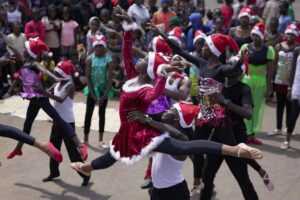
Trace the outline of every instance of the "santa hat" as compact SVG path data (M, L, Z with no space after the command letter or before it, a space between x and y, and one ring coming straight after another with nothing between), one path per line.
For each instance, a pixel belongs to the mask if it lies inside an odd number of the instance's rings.
M61 75L64 78L70 78L75 72L75 67L71 60L64 60L60 61L57 65L57 67L55 67L54 71Z
M169 35L168 38L171 39L175 40L178 44L180 47L182 44L182 40L184 36L184 34L181 28L182 27L177 27L179 26L175 27L167 34Z
M239 48L236 42L229 36L222 34L218 33L209 36L205 38L206 42L212 53L218 57L223 54L225 53L227 47L229 47L232 51L237 52L239 51Z
M201 30L197 30L194 35L193 44L195 45L197 41L201 39L205 39L207 37L205 33L204 34Z
M38 38L32 38L28 39L25 43L25 46L26 50L28 53L32 58L36 58L46 53L49 53L49 47L41 40L37 37Z
M93 41L92 46L95 47L99 45L101 45L105 47L106 49L107 45L107 41L105 37L106 36L100 35L96 35L93 39Z
M153 80L158 76L156 75L162 74L163 66L163 64L166 64L170 62L170 58L166 56L161 53L155 52L149 52L148 58L148 62L147 73L152 80Z
M246 16L247 17L250 19L252 15L252 9L249 7L243 7L240 12L238 16L239 19Z
M159 52L163 53L167 55L172 55L173 51L172 50L169 46L167 42L166 43L165 39L160 36L157 36L153 38L152 43L152 48L154 52Z
M265 24L262 22L260 22L256 24L253 28L251 32L251 34L253 34L258 35L263 41L265 37Z
M174 108L176 109L179 114L179 122L181 127L183 128L187 128L192 127L196 117L197 117L200 111L200 107L191 103L187 102L182 102L174 104Z
M297 38L299 35L299 30L296 24L292 24L288 25L288 26L285 31L285 34L292 34L296 36Z

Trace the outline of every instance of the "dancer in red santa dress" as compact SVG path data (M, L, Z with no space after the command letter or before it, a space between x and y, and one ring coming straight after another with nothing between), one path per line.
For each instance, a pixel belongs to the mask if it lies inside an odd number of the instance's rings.
M120 99L120 107L119 109L121 124L119 131L114 138L110 146L110 151L89 163L86 164L78 162L71 165L73 169L86 175L90 175L93 170L105 169L113 165L117 160L128 164L132 164L138 161L153 151L175 155L207 153L207 154L222 155L237 156L254 159L259 159L263 157L259 150L246 146L230 146L208 141L194 141L186 142L177 140L172 137L172 132L162 134L156 130L138 122L130 122L127 118L129 113L136 110L145 113L152 101L164 93L167 72L176 71L176 67L169 65L151 65L151 59L140 59L134 67L132 60L132 31L138 26L133 23L123 22L124 36L122 54L123 52L124 65L128 81L126 81L122 89L122 93ZM154 74L157 78L154 87L148 73L149 67L153 69Z

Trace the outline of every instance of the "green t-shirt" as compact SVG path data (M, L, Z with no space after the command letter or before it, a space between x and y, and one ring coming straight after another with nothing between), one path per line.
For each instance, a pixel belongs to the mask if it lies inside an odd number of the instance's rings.
M91 60L91 73L90 75L91 81L93 85L94 95L95 93L96 97L101 97L106 87L107 81L107 74L108 64L113 61L111 55L107 54L105 56L99 57L98 57L93 54L92 54L90 58ZM90 90L86 87L84 90L84 94L87 95L88 95L89 91Z

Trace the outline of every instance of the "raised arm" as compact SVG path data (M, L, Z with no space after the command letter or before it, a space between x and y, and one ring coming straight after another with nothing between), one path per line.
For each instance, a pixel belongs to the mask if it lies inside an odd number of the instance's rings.
M131 79L137 76L137 73L134 67L133 60L133 51L132 49L133 45L132 30L125 30L123 37L122 53L122 57L124 64L124 68L126 73L127 79ZM126 29L125 26L124 28Z
M146 92L141 93L141 98L143 101L144 102L149 104L154 100L158 98L159 96L163 95L165 88L166 78L164 77L160 77L156 80L154 88L146 90L144 91Z

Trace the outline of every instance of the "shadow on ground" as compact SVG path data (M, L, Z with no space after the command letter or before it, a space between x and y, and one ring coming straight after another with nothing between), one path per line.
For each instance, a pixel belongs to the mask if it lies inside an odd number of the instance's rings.
M44 198L51 200L80 200L82 199L71 195L73 194L85 198L92 200L107 200L112 196L108 195L104 195L94 192L96 191L90 190L90 187L85 187L85 188L72 185L65 182L61 180L55 180L54 183L64 189L61 193L54 193L49 191L45 189L30 185L21 183L16 183L15 185L19 187L26 188L28 189L37 191L41 193L41 199Z

